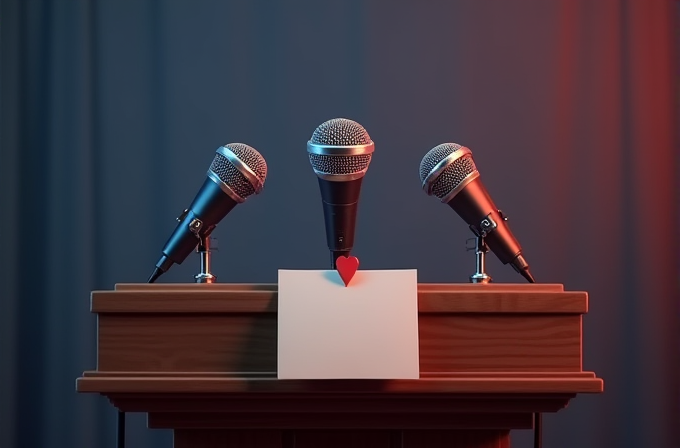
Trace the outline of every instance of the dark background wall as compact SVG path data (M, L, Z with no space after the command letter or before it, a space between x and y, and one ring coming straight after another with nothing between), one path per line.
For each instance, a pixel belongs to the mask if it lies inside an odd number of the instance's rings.
M327 268L327 254L317 182L306 157L305 145L317 124L342 116L363 123L377 147L362 190L355 252L365 269L417 268L420 282L465 282L473 269L473 255L464 250L469 231L453 211L421 192L417 171L422 155L439 143L453 141L471 148L485 184L507 215L538 280L590 292L590 311L584 321L584 368L605 379L604 395L577 397L565 411L545 417L545 447L680 447L678 368L679 257L676 28L677 2L663 0L549 1L321 1L1 0L0 7L1 50L0 265L0 447L113 447L115 410L102 398L75 394L74 379L95 366L95 319L88 311L89 292L123 282L145 282L177 217L194 196L219 145L242 141L261 151L270 169L263 193L238 206L215 231L221 248L214 258L214 271L221 282L276 282L277 268ZM168 432L145 430L142 416L131 416L130 446L170 446ZM193 256L161 278L166 282L190 281L199 261ZM522 282L519 276L492 257L488 268L496 282ZM527 433L515 435L516 446L529 446Z

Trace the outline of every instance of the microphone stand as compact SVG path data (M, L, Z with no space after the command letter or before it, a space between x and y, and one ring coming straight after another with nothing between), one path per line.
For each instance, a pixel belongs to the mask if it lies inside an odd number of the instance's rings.
M476 272L470 276L471 283L490 283L492 279L485 271L486 267L485 260L486 254L488 253L489 249L484 240L484 236L477 236L475 239L475 247L470 247L466 250L475 250L476 260ZM473 240L471 239L467 241Z
M199 242L197 247L197 251L200 255L200 272L195 277L197 283L215 283L216 277L210 272L211 268L211 253L213 249L211 247L211 240L210 236L201 235L199 238Z

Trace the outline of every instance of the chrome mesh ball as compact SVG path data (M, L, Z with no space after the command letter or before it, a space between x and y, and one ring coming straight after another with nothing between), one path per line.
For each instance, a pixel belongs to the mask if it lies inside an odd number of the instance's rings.
M423 158L420 164L420 179L422 183L437 164L454 152L459 150L462 146L455 143L445 143L437 146L430 150Z
M322 173L334 175L342 175L360 172L367 169L370 163L372 154L368 154L348 156L334 156L313 154L309 153L309 158L314 170Z
M371 140L366 130L358 123L348 119L340 118L336 118L323 123L316 128L311 138L312 144L336 146L353 146L370 144Z
M432 183L432 194L438 198L442 198L460 185L466 177L476 171L476 167L471 154L467 154L455 160L442 171Z

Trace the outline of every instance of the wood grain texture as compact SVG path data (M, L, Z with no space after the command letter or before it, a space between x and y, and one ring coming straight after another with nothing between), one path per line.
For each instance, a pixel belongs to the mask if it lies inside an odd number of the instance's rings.
M565 290L562 284L532 283L534 284L520 283L495 283L483 284L461 283L418 283L418 291L426 291L430 290L456 292L465 291L476 291L480 290L489 291L510 291L533 292L561 292Z
M114 285L114 290L119 291L195 291L199 290L220 291L277 291L278 285L274 283L216 283L208 284L186 283L119 283Z
M115 378L138 377L181 378L185 377L200 378L227 378L244 380L249 379L277 379L277 372L267 372L263 374L258 372L245 372L244 376L237 372L184 372L180 371L162 372L147 371L143 372L127 371L98 371L83 371L83 377L110 377ZM446 379L475 377L480 378L566 378L595 378L595 374L591 372L523 372L426 372L421 374L420 378ZM328 380L328 382L341 383L355 380ZM325 380L314 380L314 383L324 384Z
M130 290L93 292L91 298L91 311L95 313L115 313L138 314L146 313L161 314L171 313L186 314L225 313L276 313L277 307L277 293L273 291L260 291L240 290L226 291L200 288L195 290L156 290L144 291Z
M442 314L438 315L429 314L419 316L420 372L493 371L572 371L577 372L582 370L581 315L515 315Z
M603 389L603 381L593 375L592 377L571 376L541 378L536 376L522 377L489 376L483 377L472 375L468 377L442 378L423 378L415 380L280 380L268 378L258 379L167 377L82 377L77 380L77 391L82 392L113 393L127 392L134 393L250 393L258 392L299 393L333 392L340 393L358 392L367 393L372 392L397 394L402 393L456 393L479 394L492 393L534 394L539 393L600 393Z
M276 314L226 314L212 313L166 314L160 315L141 313L137 314L108 314L99 316L98 370L107 371L129 370L169 372L174 371L197 372L231 371L236 372L275 372L277 360Z
M454 393L446 392L432 393L413 392L390 393L378 391L361 391L339 392L336 388L335 392L324 390L306 391L302 393L288 392L234 392L230 393L128 392L105 393L117 407L130 412L182 412L251 413L255 412L276 413L386 413L392 415L398 413L418 413L439 414L462 413L491 413L495 414L545 412L558 412L576 393Z
M265 374L277 371L277 323L275 314L223 313L154 314L146 313L132 314L107 313L99 315L98 371L173 372L236 372L240 375L250 372ZM419 316L419 336L420 370L425 375L437 372L476 371L581 371L581 315L526 315L428 314Z
M274 313L277 309L277 285L263 284L184 284L168 285L146 284L140 285L122 284L116 286L116 291L94 291L91 295L91 311L97 313L194 313L233 312ZM560 285L521 284L458 284L454 285L420 284L418 288L418 308L420 313L542 313L558 314L587 312L587 292L563 292Z
M265 375L276 371L277 324L276 317L277 285L191 284L165 285L132 285L117 285L117 291L96 291L92 293L92 309L98 316L98 369L103 371L172 372L232 372L236 376ZM587 311L587 293L563 292L561 285L439 285L419 285L419 320L420 370L426 375L439 372L530 371L581 371L581 315Z
M113 288L120 291L127 290L145 291L164 290L168 291L205 289L227 291L242 290L255 291L276 291L279 287L274 283L218 283L208 284L186 283L172 283L168 284L164 283L118 283ZM482 289L490 291L497 291L501 290L506 291L562 292L564 289L562 284L552 284L536 283L532 284L520 283L498 283L482 284L460 283L418 283L418 290L426 290L449 291L451 292Z
M490 313L501 314L516 313L549 314L574 314L587 312L587 292L562 292L518 291L468 290L457 291L421 290L418 294L418 313Z

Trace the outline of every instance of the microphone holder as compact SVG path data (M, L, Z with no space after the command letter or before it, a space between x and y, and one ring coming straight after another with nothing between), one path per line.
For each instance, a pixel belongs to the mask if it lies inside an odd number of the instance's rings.
M474 250L476 258L476 272L470 276L470 283L490 283L492 279L485 271L485 258L489 249L484 240L484 236L476 236L476 238L466 240L469 241L475 241L475 247L467 247L467 250Z
M200 235L199 238L199 242L197 246L197 251L200 255L200 272L195 277L197 283L213 283L216 281L216 277L210 272L211 268L211 252L216 249L211 248L211 236Z

